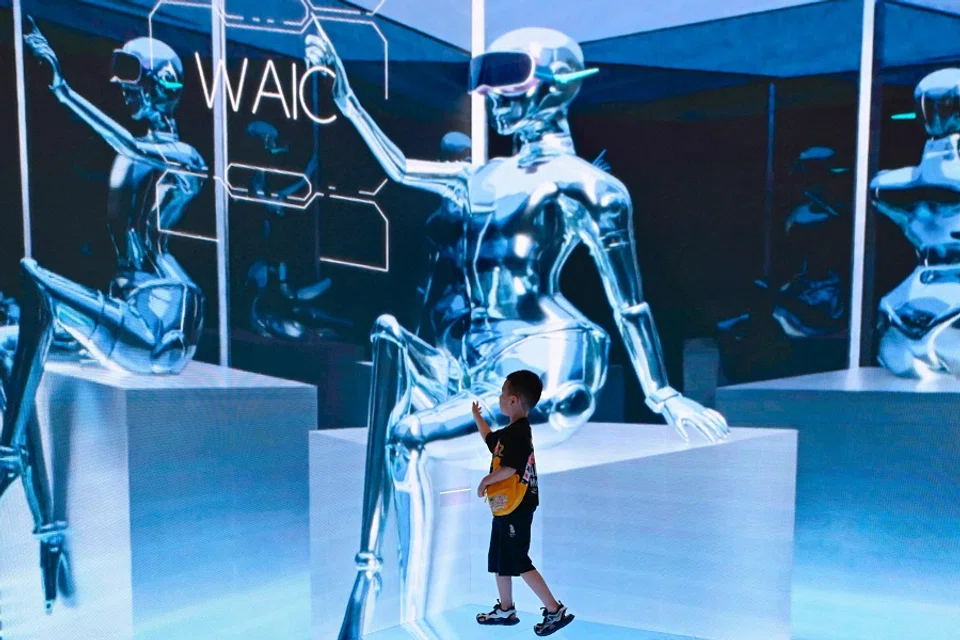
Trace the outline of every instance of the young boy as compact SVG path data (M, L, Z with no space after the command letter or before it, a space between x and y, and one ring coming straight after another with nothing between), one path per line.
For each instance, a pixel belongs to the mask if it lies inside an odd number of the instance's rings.
M495 574L500 598L491 612L477 615L478 623L486 625L514 625L519 623L512 595L512 576L521 576L543 603L543 621L533 627L538 636L547 636L564 627L575 618L553 596L539 572L535 569L528 555L533 515L539 503L537 475L531 429L527 414L539 403L543 386L539 377L531 371L521 370L509 375L503 385L498 409L511 420L509 426L493 432L482 416L480 405L473 403L473 414L480 433L493 455L489 473L478 486L478 497L485 497L494 515L488 557L488 571Z

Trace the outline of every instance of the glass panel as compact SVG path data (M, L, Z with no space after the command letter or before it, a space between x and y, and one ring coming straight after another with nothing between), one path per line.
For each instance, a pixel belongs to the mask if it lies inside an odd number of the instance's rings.
M319 427L365 426L370 373L369 358L370 331L378 315L390 314L411 331L419 330L424 305L418 293L429 271L426 219L441 206L439 197L392 182L353 124L333 104L331 75L305 60L305 37L318 33L316 24L292 6L286 14L269 14L274 24L299 26L256 29L247 27L268 22L251 3L250 10L227 22L227 70L238 101L227 117L229 173L231 362L234 367L317 384L320 390ZM344 60L346 75L360 105L408 159L442 159L441 141L448 132L470 133L469 101L466 89L468 55L458 49L368 13L330 12L318 12L318 20Z
M870 365L882 364L902 376L958 374L951 357L951 328L941 333L938 328L953 323L952 309L960 300L947 282L942 282L932 274L950 275L959 255L954 222L960 183L953 178L960 107L960 40L960 15L936 8L892 2L884 4L878 18L878 61L872 146L871 234L876 246L868 256L866 288L864 299L864 348ZM908 354L910 343L919 343L936 333L935 342L945 350L932 349L924 356ZM914 36L916 32L930 34L922 39ZM924 99L916 101L918 90ZM906 331L908 338L896 338Z
M851 259L853 180L862 2L839 0L690 24L669 23L671 27L585 43L587 65L600 67L599 75L587 79L571 111L571 127L580 155L590 161L602 154L633 197L635 234L645 293L657 321L671 383L698 400L710 403L717 385L784 377L846 367ZM572 255L562 278L565 295L612 335L619 334L588 253L582 247ZM640 397L626 350L615 340L610 362L625 369L628 397ZM638 401L628 404L625 417L629 422L654 419ZM510 153L510 140L492 138L491 155Z
M204 331L197 358L215 362L218 315L214 183L209 177L213 161L213 119L189 67L195 54L210 60L210 7L163 5L152 18L134 19L117 5L83 6L64 12L52 3L23 0L23 11L55 53L69 90L59 97L50 89L54 78L50 65L40 62L30 46L25 47L26 100L33 255L40 266L79 284L125 300L138 285L162 272L181 272L199 287L205 298ZM114 83L114 52L121 49L143 61L139 84ZM130 159L142 156L156 166L134 166ZM168 88L156 88L164 77L172 83ZM144 38L150 34L156 41L154 48ZM29 34L35 28L28 23L24 28ZM179 135L179 146L170 140Z
M13 42L14 35L12 9L9 2L1 2L0 7L0 136L7 141L0 153L0 174L2 178L2 191L5 195L4 205L0 211L0 224L3 230L0 234L0 326L10 323L16 324L16 307L8 308L19 295L19 261L23 254L23 227L18 115L16 76L16 66Z

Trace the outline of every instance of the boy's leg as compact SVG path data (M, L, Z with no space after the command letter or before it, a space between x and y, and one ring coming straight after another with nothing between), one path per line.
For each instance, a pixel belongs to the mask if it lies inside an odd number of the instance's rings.
M503 608L508 610L514 608L514 602L512 592L512 577L497 575L496 578L501 605Z
M477 622L483 625L515 625L519 622L513 601L512 588L512 579L510 575L509 558L504 556L504 537L503 520L493 517L490 545L488 556L488 571L496 576L497 583L500 599L491 612L477 614ZM500 575L505 572L509 575Z
M534 569L520 575L525 582L538 597L546 608L548 612L556 612L561 606L554 597L538 570Z

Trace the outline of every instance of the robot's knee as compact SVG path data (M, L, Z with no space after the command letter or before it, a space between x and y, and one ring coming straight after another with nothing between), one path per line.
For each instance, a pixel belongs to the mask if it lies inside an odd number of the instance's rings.
M589 420L594 412L596 404L596 391L582 382L577 381L563 384L557 389L551 402L549 420L552 427L559 431L570 431L577 428Z
M178 373L183 370L193 355L184 333L180 331L172 331L167 333L151 353L151 366L152 372L157 374Z
M405 451L418 451L423 449L424 443L422 424L418 416L414 414L408 414L398 421L393 427L388 439L388 446Z
M927 367L915 356L909 340L897 330L888 328L883 333L880 339L878 350L878 359L881 365L898 377L911 378L920 378Z
M393 315L385 314L377 318L371 331L371 340L374 341L378 339L386 339L398 342L402 339L403 330L398 320Z
M20 262L21 274L25 279L34 284L41 290L44 288L44 271L39 265L36 260L29 258L23 258Z

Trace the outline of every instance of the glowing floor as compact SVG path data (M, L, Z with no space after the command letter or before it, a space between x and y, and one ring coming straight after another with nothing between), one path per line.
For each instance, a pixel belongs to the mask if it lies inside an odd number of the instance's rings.
M522 622L512 627L482 627L476 623L475 616L480 611L489 610L490 606L477 605L455 609L412 625L391 628L365 636L365 640L444 640L448 639L467 640L480 640L505 638L516 639L537 637L533 630L534 624L542 619L538 614L520 611L519 616ZM570 625L549 637L559 640L596 640L600 638L607 640L700 640L693 637L631 629L575 619Z

